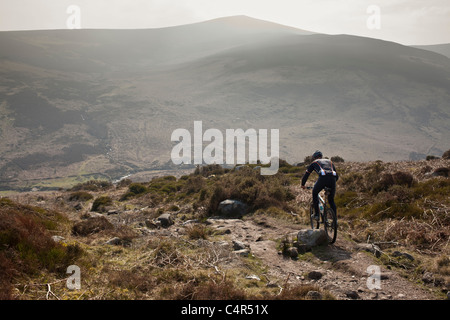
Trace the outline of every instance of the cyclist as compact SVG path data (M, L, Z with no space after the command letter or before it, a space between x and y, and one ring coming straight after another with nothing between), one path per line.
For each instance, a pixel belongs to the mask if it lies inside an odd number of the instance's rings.
M330 188L330 193L328 197L328 202L330 206L334 211L337 216L336 206L334 200L336 189L336 182L339 178L338 174L331 160L327 159L323 159L323 153L317 150L312 156L313 161L309 166L306 171L302 179L302 188L306 189L305 185L308 179L310 174L314 171L318 173L319 177L314 186L312 191L314 211L315 213L314 219L319 220L319 204L318 193L326 187Z

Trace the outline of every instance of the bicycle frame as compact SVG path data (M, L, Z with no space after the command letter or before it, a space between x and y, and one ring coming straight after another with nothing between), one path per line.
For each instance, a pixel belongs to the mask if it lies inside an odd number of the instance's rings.
M310 208L310 215L311 225L312 229L315 229L314 226L317 222L316 229L318 229L320 225L320 217L321 219L328 237L330 243L334 243L336 239L337 233L337 217L335 213L332 209L327 206L327 198L329 194L329 189L325 187L324 192L324 197L321 196L319 192L318 196L319 204L319 214L320 214L319 221L314 222L313 214L314 210L313 208L313 204L311 201ZM313 187L307 187L307 189L313 189ZM332 232L332 236L328 233L331 231ZM324 208L320 208L321 204Z

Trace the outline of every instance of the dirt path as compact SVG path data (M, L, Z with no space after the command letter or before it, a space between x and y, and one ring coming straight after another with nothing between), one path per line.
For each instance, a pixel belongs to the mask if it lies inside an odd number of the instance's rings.
M382 266L377 266L374 257L370 253L362 251L357 245L340 237L334 245L317 247L295 260L280 254L277 248L277 241L288 235L294 240L298 231L308 227L286 223L267 217L260 217L242 220L236 219L211 219L211 226L218 229L228 229L230 238L245 243L250 247L252 254L268 266L268 279L285 279L279 285L283 286L286 281L290 284L313 284L329 291L338 299L376 299L409 300L420 300L437 299L434 295L426 289L412 283L395 272ZM373 281L373 273L368 274L368 271L376 272L378 267L380 277L378 282ZM309 275L313 270L317 279L310 279ZM379 289L373 288L379 285Z

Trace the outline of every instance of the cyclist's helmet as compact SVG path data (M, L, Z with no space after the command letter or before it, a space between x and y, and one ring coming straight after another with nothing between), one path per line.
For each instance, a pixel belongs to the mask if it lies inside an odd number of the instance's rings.
M321 151L317 150L317 152L316 150L312 156L312 159L315 160L323 157L323 155Z

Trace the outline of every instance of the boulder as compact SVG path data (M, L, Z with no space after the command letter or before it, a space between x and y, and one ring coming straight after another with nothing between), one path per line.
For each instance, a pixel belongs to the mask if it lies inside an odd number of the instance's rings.
M240 201L228 199L221 202L220 203L218 207L218 211L220 215L227 217L241 217L247 213L248 206L244 203Z
M328 243L328 238L325 231L322 229L303 229L298 232L297 237L297 241L299 245L305 245L309 247L317 246Z
M174 224L173 220L170 213L163 213L165 214L161 214L157 219L161 224L162 227L166 228Z
M242 242L237 240L234 240L232 241L233 245L233 249L236 250L242 250L247 248L248 246L246 245Z

